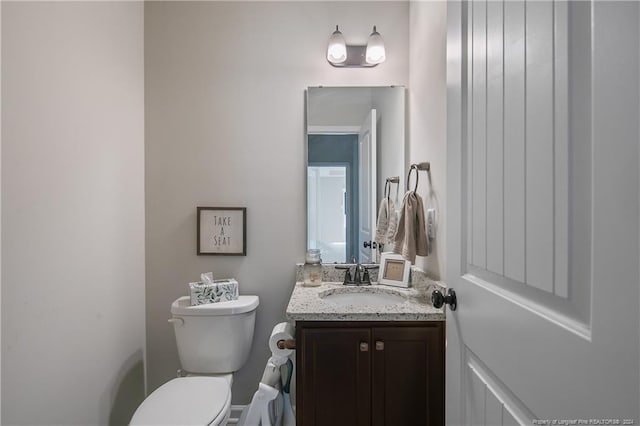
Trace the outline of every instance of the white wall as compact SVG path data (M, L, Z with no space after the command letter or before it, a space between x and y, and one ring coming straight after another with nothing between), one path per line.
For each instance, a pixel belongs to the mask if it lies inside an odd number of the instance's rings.
M425 215L427 208L436 208L437 232L436 241L432 243L432 253L427 257L418 257L415 264L436 279L445 280L446 262L445 230L446 226L446 63L446 1L410 1L410 72L409 109L410 113L409 128L409 163L431 161L431 171L428 177L425 171L421 173L418 191L425 203Z
M314 87L309 90L307 95L308 113L306 118L308 126L361 126L370 111L372 107L372 99L374 90L367 90L361 87L350 88L344 87L324 87L320 88Z
M406 90L402 88L385 88L373 91L372 102L372 108L376 109L378 118L377 133L377 206L384 196L385 185L387 177L399 176L400 180L399 184L391 184L390 198L396 205L396 209L400 209L405 187L406 176L405 171L405 163L407 155L405 143L406 135L405 131L409 113L406 109ZM387 246L386 250L391 250Z
M144 297L144 164L143 3L125 2L3 2L2 19L2 384L2 424L71 425L125 424L143 395Z
M2 246L1 241L2 237L1 224L2 213L1 190L0 191L0 343L2 340L1 314L2 298ZM2 166L1 168L2 160L2 102L0 102L0 190L2 186ZM1 82L2 70L2 5L4 3L0 0L0 80ZM1 371L2 359L1 355L2 351L0 349L0 422L1 424L2 412L2 397L1 388L2 376ZM1 84L0 85L0 101L2 98Z
M179 365L173 333L167 321L171 301L187 292L187 283L198 278L200 272L212 270L216 277L238 277L241 293L260 295L253 349L247 365L235 375L233 403L248 403L269 355L266 339L275 323L282 320L294 281L294 263L305 258L305 165L304 91L307 86L382 85L408 85L408 2L150 2L145 4L146 163L147 333L149 391L174 376ZM246 206L248 225L247 257L196 256L196 206ZM388 54L386 63L372 69L343 69L331 67L326 60L326 42L337 23L349 43L365 42L374 24L384 37Z

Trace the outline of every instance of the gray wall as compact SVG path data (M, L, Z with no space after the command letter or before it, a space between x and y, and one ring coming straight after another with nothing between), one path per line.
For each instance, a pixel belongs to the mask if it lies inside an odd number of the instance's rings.
M406 150L406 129L408 114L406 107L406 90L402 88L380 88L373 91L372 102L372 107L377 110L377 177L376 194L378 205L384 196L385 182L388 177L399 176L400 180L399 185L391 184L391 200L396 204L396 209L400 209L400 205L402 201L405 188L405 163L407 155Z
M431 173L421 172L418 191L425 203L425 215L428 208L436 208L437 230L436 241L431 243L432 253L427 257L418 257L415 264L435 279L445 280L446 262L445 230L446 226L446 120L446 1L410 1L410 77L409 104L410 117L409 132L409 163L416 163L426 161L431 161Z
M2 258L2 246L1 242L2 230L1 224L2 208L1 209L2 203L1 190L0 193L0 343L2 340L1 314L2 300ZM0 101L0 189L2 184L2 130L2 102ZM1 45L2 35L2 8L3 2L0 1L0 80L1 82L2 70L2 49ZM2 352L0 349L0 422L1 424L2 412L2 397L1 388L2 376L1 372L2 358ZM1 84L0 85L0 100L2 99L2 95Z
M148 385L151 391L174 375L179 365L173 332L167 321L171 301L187 293L187 283L210 269L217 278L234 276L239 280L241 293L260 296L253 350L247 365L235 375L233 403L247 403L253 393L269 355L267 340L273 325L282 320L294 281L294 264L305 256L305 131L304 127L305 87L320 85L408 85L408 2L148 2L145 8L146 166L146 233ZM196 206L247 206L248 236L246 257L196 256ZM388 61L373 69L337 69L326 62L326 42L337 23L349 43L365 43L374 23L385 39Z
M144 298L144 166L143 3L129 2L3 2L2 7L2 296L2 424L73 425L125 424L143 396Z
M311 87L308 91L307 102L308 103L306 120L309 127L318 126L361 126L372 108L373 92L380 89L376 89L361 87Z

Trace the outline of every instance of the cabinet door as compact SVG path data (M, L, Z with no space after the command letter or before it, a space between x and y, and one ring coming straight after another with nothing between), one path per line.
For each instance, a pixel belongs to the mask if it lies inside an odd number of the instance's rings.
M372 329L372 382L372 425L444 425L444 326L439 322L419 327L381 327Z
M302 345L299 349L298 368L302 370L300 392L298 400L302 422L306 426L318 425L335 426L371 425L371 385L370 372L371 364L370 329L338 328L320 329L310 328L301 330Z

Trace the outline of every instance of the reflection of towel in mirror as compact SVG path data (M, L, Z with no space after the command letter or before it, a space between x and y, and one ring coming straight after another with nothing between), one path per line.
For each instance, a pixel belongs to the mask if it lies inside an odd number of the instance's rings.
M375 241L379 244L386 245L388 246L394 244L394 239L397 227L397 211L396 213L395 205L392 200L385 197L381 201L378 213Z
M428 256L428 241L426 233L423 202L420 196L413 191L408 191L404 197L394 241L395 241L393 252L401 255L406 259L414 263L416 255L423 256Z

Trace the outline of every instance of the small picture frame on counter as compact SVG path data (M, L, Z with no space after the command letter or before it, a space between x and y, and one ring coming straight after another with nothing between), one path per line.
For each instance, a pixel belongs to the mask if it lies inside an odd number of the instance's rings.
M246 242L247 238L246 221L246 208L242 207L197 207L197 255L206 255L246 256Z
M403 258L400 254L396 254L391 252L383 252L381 255L378 279L379 284L405 288L409 287L409 275L411 263Z

